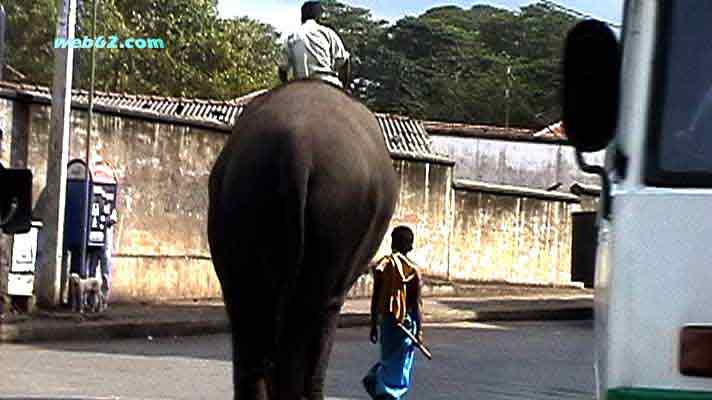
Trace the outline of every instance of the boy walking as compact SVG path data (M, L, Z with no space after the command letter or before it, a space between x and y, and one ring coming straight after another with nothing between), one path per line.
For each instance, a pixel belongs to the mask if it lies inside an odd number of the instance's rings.
M380 338L381 358L368 372L363 381L365 389L374 400L400 400L407 392L411 384L416 349L413 342L402 329L399 324L407 329L422 343L422 322L421 277L414 264L406 255L413 249L414 235L410 227L400 226L394 229L391 235L392 241L392 254L384 257L378 261L374 268L374 288L371 306L371 328L370 339L374 344L379 340L378 327L380 322Z

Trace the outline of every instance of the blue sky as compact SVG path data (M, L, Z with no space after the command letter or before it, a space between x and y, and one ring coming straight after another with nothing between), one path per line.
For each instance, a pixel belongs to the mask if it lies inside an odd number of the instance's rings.
M273 25L283 32L290 32L298 26L300 15L301 0L219 0L219 8L221 15L226 17L237 16L247 16ZM516 0L468 1L458 0L444 1L422 0L345 0L344 3L371 9L376 17L394 21L404 15L417 15L432 7L446 5L457 5L468 8L475 4L488 4L505 8L513 9L536 2L531 0ZM622 6L623 0L557 0L556 3L583 13L615 23L620 23L622 18Z

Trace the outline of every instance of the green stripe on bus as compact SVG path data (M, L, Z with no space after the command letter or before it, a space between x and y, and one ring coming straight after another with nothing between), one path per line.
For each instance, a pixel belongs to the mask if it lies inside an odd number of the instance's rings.
M699 392L672 390L642 389L628 388L623 388L619 389L608 390L606 399L609 400L708 400L712 399L712 392Z

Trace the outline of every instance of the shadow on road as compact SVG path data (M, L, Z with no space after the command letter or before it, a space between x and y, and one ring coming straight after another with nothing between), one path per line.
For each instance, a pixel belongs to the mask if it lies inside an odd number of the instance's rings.
M52 343L39 343L31 346L51 351L81 353L94 353L110 355L135 356L162 358L170 357L199 359L230 362L232 358L231 344L229 336L224 334L207 336L158 338L150 337L135 339L129 339L98 341L76 341Z
M35 343L32 347L52 351L80 353L93 353L109 355L161 358L185 358L232 362L231 340L229 334L215 334L217 335L178 337L146 337L135 339L123 339L92 341L73 341L50 343ZM519 338L527 336L527 331L540 329L544 326L551 325L551 329L583 332L592 330L593 321L589 320L555 321L550 323L538 321L482 322L426 323L425 328L426 341L436 351L442 346L448 346L454 343L477 346L479 350L487 346L488 339L494 340L499 337ZM369 346L368 328L338 329L336 347ZM470 332L480 339L476 342L462 341L461 334Z

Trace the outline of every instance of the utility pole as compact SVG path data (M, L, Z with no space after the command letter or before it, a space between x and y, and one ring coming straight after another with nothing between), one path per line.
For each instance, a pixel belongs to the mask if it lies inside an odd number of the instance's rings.
M63 264L63 245L65 210L67 170L69 151L71 99L73 68L73 47L55 48L55 67L53 87L50 138L48 148L48 155L46 189L48 197L44 226L46 237L44 252L46 256L40 269L38 288L38 302L41 306L53 308L60 304L61 269ZM70 41L74 39L76 19L76 0L58 0L58 19L56 37Z
M6 34L6 26L7 16L4 7L0 3L0 80L3 80L4 76L4 71L6 63L6 46L5 42Z
M506 129L509 129L510 123L510 110L511 88L511 77L512 69L511 65L508 65L506 75L506 85L505 94L506 108L505 125Z

